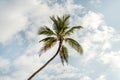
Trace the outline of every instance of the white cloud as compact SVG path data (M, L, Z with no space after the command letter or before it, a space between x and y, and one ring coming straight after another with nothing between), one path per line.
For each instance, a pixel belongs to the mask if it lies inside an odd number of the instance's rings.
M81 19L80 17L81 21L81 25L84 27L82 31L81 30L79 34L83 33L81 34L84 36L81 36L82 40L80 39L82 45L84 50L84 53L87 53L91 51L91 50L95 50L96 48L92 42L98 41L96 42L101 42L101 40L104 40L100 38L104 35L101 34L104 32L98 29L100 28L103 23L104 25L103 15L99 13L96 13L92 11L89 11L86 15L85 13L85 17L84 15ZM78 41L79 39L78 34L76 37L78 37Z
M67 11L65 12L68 13L75 15L85 7L81 6L83 5L80 5L74 4L74 0L67 0L66 4L65 5ZM75 13L76 11L77 13Z
M102 14L93 12L94 11L90 11L86 14L85 15L85 16L77 18L80 19L76 22L80 21L82 22L82 26L85 27L79 32L77 33L80 33L73 36L74 37L80 42L82 46L84 51L84 55L83 55L81 60L80 58L80 61L84 62L88 63L87 62L92 60L96 58L102 49L103 53L106 49L108 50L109 48L109 51L112 47L112 43L111 41L115 38L113 38L115 33L117 32L114 30L115 29L111 27L106 25L104 20L104 16Z
M114 69L119 68L120 68L120 63L119 65L120 59L120 51L116 52L112 52L108 53L102 53L100 56L100 60L105 64L111 65L109 66Z
M82 22L82 26L84 26L84 28L93 29L93 30L98 28L101 24L102 22L103 24L103 15L99 13L95 13L95 12L90 11L83 17Z
M78 11L79 9L79 11L83 9L83 7L84 6L75 4L73 0L67 0L63 3L65 4L60 4L56 2L55 1L54 5L49 6L47 2L48 1L41 1L38 6L37 6L32 10L31 11L30 16L32 19L33 23L37 24L35 25L38 26L45 25L52 26L48 23L50 22L49 19L50 21L49 16L55 15L60 16L62 16L64 14L71 14L71 15L76 13L76 11ZM49 4L53 4L51 0L51 2L49 1L48 0Z
M0 79L3 80L14 80L9 76L1 76Z
M101 0L89 0L89 2L91 5L92 6L96 9L102 7L101 5L103 1Z
M105 75L101 75L95 80L106 80Z
M98 4L102 3L102 0L89 0L90 3L96 5L94 4Z
M93 53L86 54L85 53L84 58L83 57L81 61L86 63L87 62L95 58L97 55L94 51Z
M111 47L110 43L109 45L110 39L111 41L114 36L115 31L114 28L111 27L106 25L104 20L104 16L102 14L93 12L94 11L90 11L86 14L84 15L86 16L82 16L84 17L79 19L83 19L81 21L82 23L80 24L84 27L82 31L83 33L83 45L85 41L85 44L89 44L85 46L90 47L92 46L90 45L94 45L90 43L93 42L98 42L103 43L101 42L105 43L104 48L107 47L105 48L110 48Z
M18 70L14 72L11 74L11 78L14 78L11 80L15 79L13 80L28 80L26 79L30 76L29 75L28 71L27 71L23 69L19 70ZM29 67L30 67L30 66L29 65ZM26 69L27 69L27 68L26 67ZM10 76L9 75L9 77L10 77Z
M117 34L114 34L112 41L117 42L119 42L120 40L120 34L116 33Z
M0 21L1 28L0 26L0 34L1 34L0 38L0 42L4 42L9 39L15 34L25 28L27 21L26 17L18 13L12 12L7 12L10 14L6 14L0 15L1 18L0 19L1 23ZM5 11L4 13L6 13Z
M39 56L37 54L33 55L29 55L25 54L26 55L23 55L17 58L13 63L14 66L19 69L24 69L29 72L29 71L33 71L31 70L36 69L36 67L38 67L42 65L40 62Z
M56 76L54 79L56 80L56 79L62 79L62 78L66 78L67 79L67 78L78 78L80 74L81 73L77 74L77 72L79 72L79 69L75 68L74 66L71 65L68 65L68 66L64 66L60 64L55 65L55 68L53 69L53 67L52 68L53 70L56 72L56 71L59 72L59 75ZM61 67L58 69L58 67ZM57 66L59 66L57 67ZM54 70L55 69L55 70ZM75 77L76 76L76 77Z
M115 32L114 28L104 25L102 25L101 28L103 30L96 30L96 33L94 34L92 39L94 40L92 41L101 42L109 42L112 38L113 37Z
M13 70L9 76L9 78L12 78L12 80L24 80L28 78L29 76L41 66L43 65L43 62L39 61L42 60L37 56L39 55L34 54L36 55L29 55L26 54L22 55L15 59L11 65L13 66L11 67L13 67L18 70Z
M64 66L60 63L55 64L57 65L54 64L48 65L45 70L46 71L47 71L46 73L42 74L43 77L41 77L42 79L47 80L58 80L61 79L59 80L64 79L71 79L69 78L78 79L80 77L81 73L80 74L79 69L71 65L66 65ZM53 75L49 75L49 73L54 73ZM47 72L48 72L48 74L46 74ZM54 65L54 69L53 67Z
M2 57L0 57L0 71L3 73L7 73L9 69L10 65L10 63L9 59L6 59Z
M93 80L88 76L82 76L84 77L80 78L80 80Z
M28 21L26 15L28 10L30 10L33 6L35 2L35 0L29 0L23 1L25 0L20 0L14 1L16 0L11 0L12 3L6 1L6 4L2 5L0 5L0 10L1 8L0 15L0 26L1 24L0 29L0 34L1 34L0 38L0 42L3 43L11 38L17 33L24 29L28 26Z
M105 42L103 46L103 50L108 49L112 48L111 47L111 44L109 42Z
M13 68L14 66L17 70L12 72L9 76L1 76L0 78L4 79L2 80L7 79L22 80L26 79L36 70L46 62L41 62L44 60L42 59L41 59L37 56L39 55L27 55L25 54L21 56L14 60L12 64L11 64ZM46 67L44 68L46 69L42 69L45 71L39 73L38 76L40 73L41 77L37 76L34 77L34 79L38 79L36 78L40 79L49 80L53 80L65 78L74 78L76 79L80 77L80 72L78 75L79 69L74 67L75 66L70 65L66 66L68 65L63 66L61 63L56 63L56 61L54 62L53 60L53 64L51 63ZM54 74L60 74L58 75L49 75L50 71L51 73L54 72ZM47 74L45 73L48 72ZM45 57L44 58L45 60Z

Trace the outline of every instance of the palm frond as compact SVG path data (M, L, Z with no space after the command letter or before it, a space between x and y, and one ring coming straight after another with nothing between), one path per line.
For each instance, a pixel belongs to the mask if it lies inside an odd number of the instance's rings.
M65 38L65 41L73 48L78 52L81 54L83 53L83 50L81 46L78 42L71 38Z
M59 25L60 28L62 28L62 25L63 21L58 15L57 17L57 21Z
M51 36L56 34L51 30L51 29L46 26L42 27L41 27L38 32L39 35L44 35Z
M43 39L38 42L42 42L46 43L51 42L57 39L55 38L57 37L47 37Z
M70 16L71 15L67 14L65 15L61 18L62 22L61 27L62 25L61 29L60 34L64 33L66 29L68 29L69 20Z
M58 32L60 29L58 21L54 16L50 16L50 18L53 22L53 28L55 31L57 35L58 33Z
M69 29L69 30L65 32L65 35L69 35L73 33L75 31L73 30L84 28L81 26L75 26Z
M67 64L68 62L68 50L67 49L63 44L60 51L60 56L62 64L64 65L64 60Z
M71 15L67 14L63 16L63 20L64 24L67 24L68 26L70 16Z
M50 18L53 22L53 28L57 34L61 34L62 33L68 28L68 24L70 16L71 15L65 15L62 17L57 16L55 19L55 16L50 17Z
M41 51L46 51L52 47L54 46L57 41L57 39L53 37L48 37L46 38L41 40L40 42L43 41L44 42L44 46L42 47Z

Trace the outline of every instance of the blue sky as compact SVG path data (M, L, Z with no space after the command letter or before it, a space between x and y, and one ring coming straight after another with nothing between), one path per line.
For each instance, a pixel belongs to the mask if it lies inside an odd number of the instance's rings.
M120 1L118 0L82 0L0 0L0 35L1 33L0 40L0 80L26 80L32 73L46 62L49 58L53 56L56 51L57 50L55 50L58 45L56 45L40 57L38 56L39 54L40 48L42 47L42 43L39 43L39 39L40 40L45 37L43 36L39 36L38 37L37 32L40 27L41 26L46 25L50 27L51 29L52 23L49 18L49 16L56 15L61 16L64 14L71 14L70 22L70 26L76 25L80 25L84 27L84 29L79 31L75 32L71 37L77 40L82 46L84 50L84 54L82 55L77 54L77 53L68 46L69 50L69 65L62 66L58 55L43 71L42 71L32 80L120 80L120 63L119 65L120 59L120 52L119 48L120 42L120 37L119 24L120 18L119 14L120 14L119 6Z

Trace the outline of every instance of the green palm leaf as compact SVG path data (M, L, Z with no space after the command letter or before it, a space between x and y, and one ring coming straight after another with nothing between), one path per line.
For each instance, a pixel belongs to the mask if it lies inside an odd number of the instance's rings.
M65 15L61 18L62 22L61 27L62 25L61 29L60 34L63 34L64 33L66 29L68 29L69 20L70 16L71 15L67 14Z
M46 43L51 42L57 39L55 38L57 37L47 37L43 39L38 42L42 42Z
M65 15L62 17L61 18L57 16L57 18L56 18L53 16L49 18L53 21L53 29L55 30L56 34L60 35L61 34L68 28L68 24L70 16L71 15Z
M81 26L75 26L69 29L69 30L65 32L65 35L69 35L75 31L75 29L80 29L84 27Z
M51 30L51 29L46 26L42 27L41 27L38 32L39 35L44 35L51 36L56 34Z
M65 41L73 48L78 52L81 54L83 53L83 50L81 46L78 42L71 38L65 38Z
M60 30L62 28L63 24L63 20L61 18L57 16L57 20Z
M68 50L67 49L63 44L60 51L60 56L62 64L64 65L64 60L67 64L68 62Z
M71 15L67 14L63 16L63 20L64 24L68 25L70 16Z
M60 29L58 21L54 16L50 16L50 18L53 22L53 28L57 34L58 34L58 33Z
M46 51L52 47L54 46L57 41L58 40L54 37L48 37L43 39L39 42L43 41L44 42L44 46L42 47L41 51Z

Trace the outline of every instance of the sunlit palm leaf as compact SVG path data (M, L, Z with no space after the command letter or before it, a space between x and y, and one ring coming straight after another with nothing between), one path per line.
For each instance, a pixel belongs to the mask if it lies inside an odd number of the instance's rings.
M81 54L83 53L83 50L81 46L78 42L71 38L66 38L65 41L69 43L68 44L78 52Z
M38 32L39 35L44 35L51 36L56 34L51 30L51 29L46 26L42 27L41 27Z
M62 64L64 65L64 60L67 64L68 62L68 50L67 49L63 44L60 51L60 56Z
M75 26L69 29L69 30L65 32L65 35L69 35L75 31L75 29L80 29L84 27L81 26Z

